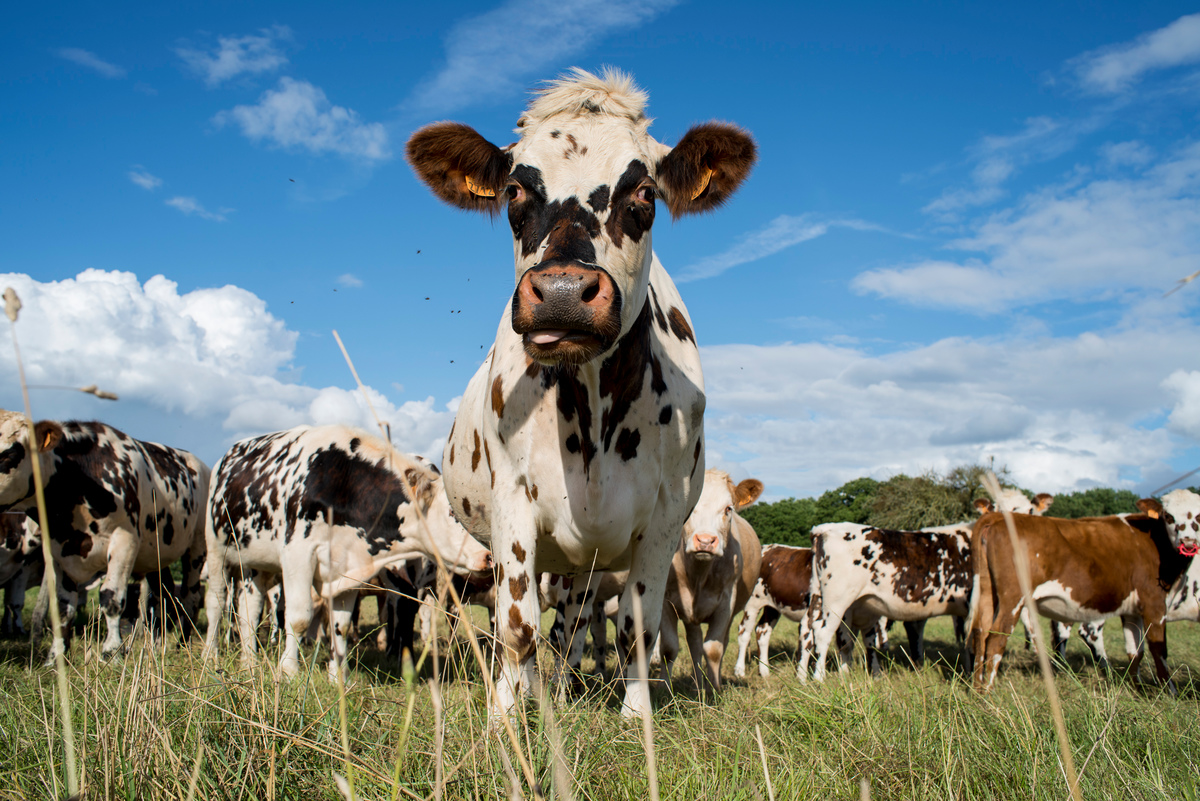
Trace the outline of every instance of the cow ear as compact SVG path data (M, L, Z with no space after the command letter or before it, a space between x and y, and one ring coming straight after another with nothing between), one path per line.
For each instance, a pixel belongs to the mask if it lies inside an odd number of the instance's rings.
M1052 505L1054 498L1053 494L1041 493L1034 498L1034 507L1037 513L1044 513Z
M37 447L40 452L49 452L54 450L63 437L63 431L60 425L56 422L48 420L44 420L35 424L35 435Z
M756 159L756 146L749 133L731 124L719 122L710 122L692 127L672 150L658 162L656 182L673 217L713 210L728 200L748 175Z
M412 135L406 146L407 160L418 176L441 200L462 209L498 214L506 199L505 193L512 162L511 155L487 140L469 126L460 123L440 122L425 126Z
M764 487L763 483L759 480L755 479L745 479L736 486L735 497L737 508L741 509L755 502L760 496L763 491Z
M974 501L974 507L980 515L986 514L994 510L994 506L990 500L983 498L979 498Z
M1137 500L1136 506L1139 510L1156 519L1163 517L1163 508L1161 504L1158 500L1151 498L1146 498Z

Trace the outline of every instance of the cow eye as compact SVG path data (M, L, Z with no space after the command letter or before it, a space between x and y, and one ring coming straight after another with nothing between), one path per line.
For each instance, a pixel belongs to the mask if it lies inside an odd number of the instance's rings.
M639 188L635 194L635 199L637 202L645 204L653 201L655 197L655 192L654 187L648 185L644 185Z
M732 514L733 510L732 506L727 506L725 509L724 513L727 517L728 516Z
M521 185L517 183L510 183L507 187L506 191L510 202L519 202L525 199L525 191Z

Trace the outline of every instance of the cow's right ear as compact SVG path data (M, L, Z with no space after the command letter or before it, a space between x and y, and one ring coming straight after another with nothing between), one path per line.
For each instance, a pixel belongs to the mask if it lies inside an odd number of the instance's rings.
M749 133L734 125L715 121L692 127L660 161L657 167L657 179L661 193L673 217L710 211L725 203L747 177L757 157L756 145Z
M994 510L994 506L990 500L983 498L979 498L974 501L974 507L980 515L986 514Z
M59 443L63 437L63 431L60 425L56 422L48 420L44 420L35 424L35 436L38 450L41 452L51 452Z
M1163 516L1163 508L1161 504L1157 499L1150 498L1139 499L1136 503L1136 507L1141 511L1153 518L1158 519Z
M406 159L422 181L442 200L461 209L497 214L504 205L512 159L511 155L487 140L469 126L461 123L441 122L425 126L412 135L406 146Z

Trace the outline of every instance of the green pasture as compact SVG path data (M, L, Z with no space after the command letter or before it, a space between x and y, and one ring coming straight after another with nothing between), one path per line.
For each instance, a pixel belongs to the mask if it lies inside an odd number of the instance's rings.
M482 670L463 640L439 646L408 679L364 638L352 655L346 717L352 759L349 770L343 758L337 687L326 680L324 650L306 678L277 682L272 667L276 652L267 646L255 671L241 670L235 644L212 667L201 664L199 642L185 649L139 638L122 661L98 661L99 619L75 645L67 668L84 799L339 799L333 772L351 776L357 799L512 799L512 774L521 798L536 797L523 775L522 758L547 798L651 800L642 723L621 720L613 688L592 677L583 696L550 702L548 709L531 700L516 728L520 756L508 740L488 733ZM1016 635L993 694L983 699L970 691L948 619L931 622L927 635L928 664L919 671L908 666L902 626L893 629L886 675L872 680L859 665L821 686L798 684L791 666L797 627L786 623L775 630L771 677L732 680L735 643L725 657L725 687L714 704L699 703L684 651L670 689L658 687L653 727L658 794L664 799L1067 799L1068 795L1044 690L1035 661ZM1178 698L1097 672L1079 641L1070 644L1070 669L1057 677L1084 799L1200 799L1200 628L1180 622L1169 627L1170 663L1180 690ZM64 751L53 675L25 643L0 643L0 799L64 798ZM1118 625L1108 624L1107 646L1118 673L1127 664ZM435 706L430 682L440 676L441 713ZM365 601L364 617L374 618L374 601Z

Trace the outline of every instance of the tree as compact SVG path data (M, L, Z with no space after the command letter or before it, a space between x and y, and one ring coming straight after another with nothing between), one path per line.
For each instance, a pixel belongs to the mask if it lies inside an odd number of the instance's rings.
M829 522L841 522L864 523L868 517L875 493L880 485L878 481L865 477L861 477L847 482L838 488L824 493L816 500L816 509L819 520L814 525Z
M811 498L790 498L772 503L758 503L741 511L740 515L753 526L761 542L765 544L776 543L805 547L811 546L811 527L816 524L816 502Z
M896 476L880 485L874 495L867 520L869 524L885 528L903 530L916 530L927 527L945 525L962 521L970 517L969 506L964 492L931 471L922 476L912 477L902 474Z
M1109 488L1092 488L1092 489L1056 496L1046 514L1053 517L1072 518L1102 516L1137 512L1136 503L1140 496L1129 490L1116 490Z

